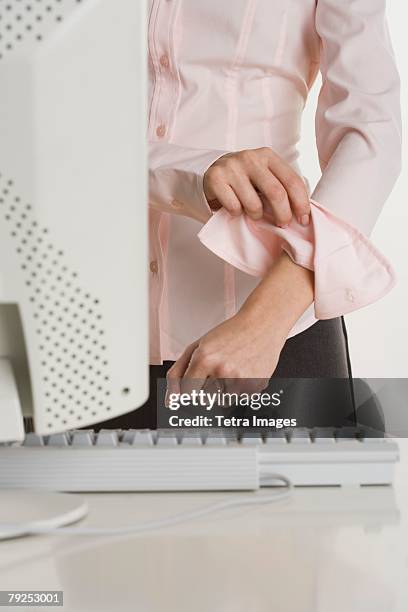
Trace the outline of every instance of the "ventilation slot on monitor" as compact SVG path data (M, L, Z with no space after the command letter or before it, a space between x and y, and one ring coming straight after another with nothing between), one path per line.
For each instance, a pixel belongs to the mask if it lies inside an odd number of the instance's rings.
M0 0L0 60L15 49L22 43L41 43L48 33L61 23L69 12L73 10L76 6L87 1L85 0Z
M30 204L23 201L16 192L13 181L0 176L0 222L6 224L6 229L14 243L29 306L30 325L34 326L47 412L49 416L47 425L50 429L58 425L65 427L73 422L80 422L87 413L102 420L110 417L111 405L109 371L103 319L99 300L84 288L76 271L67 265L64 253L53 240L48 229L37 222L35 212Z

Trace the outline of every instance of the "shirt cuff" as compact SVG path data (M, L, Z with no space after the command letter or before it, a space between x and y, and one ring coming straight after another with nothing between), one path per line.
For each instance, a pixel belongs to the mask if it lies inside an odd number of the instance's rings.
M330 319L346 314L375 302L386 294L395 284L395 274L391 265L366 236L357 229L315 201L311 199L311 223L306 228L293 219L288 227L284 229L276 227L264 219L255 222L246 215L232 217L224 208L214 214L197 235L201 242L214 253L235 267L251 275L264 276L283 249L295 263L314 271L315 295L314 307L316 319Z
M205 197L203 186L204 174L210 166L228 152L220 150L186 150L181 147L173 147L169 149L165 147L155 149L151 156L149 172L149 203L152 209L189 217L205 224L213 213Z
M208 220L209 216L212 216L214 212L209 205L204 192L204 176L208 169L220 158L227 154L227 151L212 151L207 153L202 156L199 163L196 168L196 183L197 205L199 210L202 210Z

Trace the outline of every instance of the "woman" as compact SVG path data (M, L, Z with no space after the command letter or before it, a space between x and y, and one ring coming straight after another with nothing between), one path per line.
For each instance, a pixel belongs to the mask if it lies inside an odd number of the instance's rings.
M171 389L190 388L187 381L219 378L253 380L273 377L331 379L352 377L343 315L381 298L395 283L391 266L367 239L400 171L400 129L399 80L385 20L385 0L149 0L149 71L150 83L149 128L150 162L151 400L139 413L113 421L118 426L154 425L156 379L167 375ZM316 135L322 175L312 195L296 161L302 110L319 70L323 79L316 116ZM308 395L321 394L321 385Z

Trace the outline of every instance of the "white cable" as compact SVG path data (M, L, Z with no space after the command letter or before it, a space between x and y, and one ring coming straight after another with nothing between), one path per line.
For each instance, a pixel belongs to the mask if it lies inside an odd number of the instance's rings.
M62 527L51 528L49 527L43 527L31 524L21 525L0 524L0 529L3 534L8 530L12 531L15 536L17 531L23 535L46 534L84 536L118 536L130 534L136 534L163 528L203 517L213 513L232 508L253 505L262 505L283 500L289 497L293 488L291 481L284 476L270 473L268 476L273 484L280 482L284 484L284 490L278 493L260 496L250 496L228 499L198 509L157 520L149 521L131 526L112 528Z

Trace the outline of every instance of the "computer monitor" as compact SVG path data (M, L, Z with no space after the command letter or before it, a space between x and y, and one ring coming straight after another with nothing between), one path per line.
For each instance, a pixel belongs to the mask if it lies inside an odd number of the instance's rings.
M148 396L147 309L147 256L146 89L146 9L145 0L23 0L0 0L0 327L0 442L23 437L20 406L25 414L33 414L35 431L43 435L90 425L136 409Z

